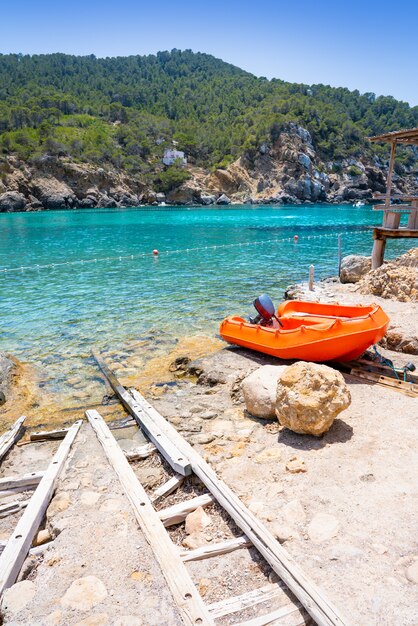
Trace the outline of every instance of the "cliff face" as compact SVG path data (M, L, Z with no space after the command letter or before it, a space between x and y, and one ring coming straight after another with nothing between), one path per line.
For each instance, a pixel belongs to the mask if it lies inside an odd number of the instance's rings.
M13 156L7 157L0 163L0 211L38 210L64 208L125 207L165 202L169 204L188 204L275 203L331 202L335 203L371 200L373 192L385 192L387 165L376 158L372 161L365 159L348 159L338 162L326 162L319 157L308 130L289 122L272 144L264 143L257 149L246 153L228 167L210 172L200 168L188 166L189 180L165 194L159 193L141 180L122 171L76 163L69 158L45 156L29 165ZM418 193L418 176L413 173L405 173L402 177L394 175L394 189L399 192Z

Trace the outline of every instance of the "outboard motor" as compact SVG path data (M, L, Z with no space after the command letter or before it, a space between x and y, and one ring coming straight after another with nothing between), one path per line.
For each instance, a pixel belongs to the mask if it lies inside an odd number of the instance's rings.
M278 320L275 314L275 308L273 303L270 297L266 294L263 294L256 298L253 303L255 308L258 314L255 318L249 318L250 323L255 324L259 324L263 326L273 326L273 319Z

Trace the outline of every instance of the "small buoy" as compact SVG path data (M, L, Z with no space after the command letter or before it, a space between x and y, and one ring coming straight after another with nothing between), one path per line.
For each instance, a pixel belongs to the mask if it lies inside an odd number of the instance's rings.
M158 256L159 253L157 249L154 249L153 251L153 255L156 256Z
M298 235L294 235L294 242L298 242L298 237L299 239Z

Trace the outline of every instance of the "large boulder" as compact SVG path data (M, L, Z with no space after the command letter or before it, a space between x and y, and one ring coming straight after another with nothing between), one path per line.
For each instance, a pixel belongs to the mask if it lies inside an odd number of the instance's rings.
M224 194L223 194L217 199L216 204L221 205L227 205L231 203L231 200Z
M11 191L0 195L0 212L6 212L19 211L24 209L26 204L26 200L22 193Z
M285 368L278 382L277 389L275 412L281 425L297 433L319 436L328 431L337 415L349 406L351 401L350 393L341 373L327 366L314 363L310 363L301 361Z
M342 259L340 274L340 279L342 283L356 283L366 274L371 270L371 257L356 255L348 255Z
M276 393L278 380L287 366L264 365L253 372L243 380L241 386L247 411L255 417L266 419L272 419L276 417L275 409L276 401Z
M12 379L16 372L17 368L16 364L9 356L2 352L0 352L0 406L5 403L8 397L10 389L12 385Z
M361 293L374 295L403 302L418 302L418 268L401 266L395 262L389 262L370 272L363 278L359 284Z

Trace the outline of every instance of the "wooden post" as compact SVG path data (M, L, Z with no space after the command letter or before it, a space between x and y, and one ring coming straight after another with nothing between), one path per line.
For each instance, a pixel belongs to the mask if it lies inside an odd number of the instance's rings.
M342 236L340 233L338 236L338 276L340 276L341 267L342 255Z
M396 140L391 142L391 147L390 158L388 174L387 179L386 193L385 206L388 207L390 206L390 200L392 184L392 180L396 150L397 143Z
M312 291L314 290L314 265L311 264L309 270L309 290Z
M13 425L13 426L0 437L0 462L8 451L13 445L19 437L23 428L23 425L26 418L25 416L21 416Z
M372 252L372 270L379 268L383 264L386 241L383 237L382 239L375 239Z

